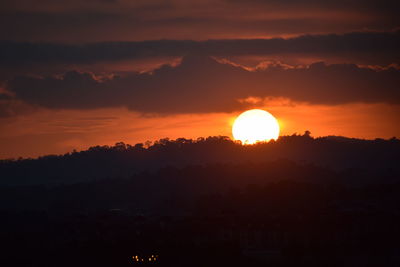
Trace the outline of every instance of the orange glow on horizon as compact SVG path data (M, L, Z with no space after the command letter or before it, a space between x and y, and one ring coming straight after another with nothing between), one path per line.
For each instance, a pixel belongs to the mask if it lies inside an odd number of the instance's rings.
M138 113L122 108L111 108L107 109L87 110L42 110L22 116L3 125L0 132L0 158L35 157L48 154L61 154L74 150L85 150L91 146L102 145L112 145L121 141L131 145L149 140L153 141L168 137L174 139L182 137L190 139L219 135L232 137L232 127L237 113L176 114L160 116L144 116ZM400 137L400 129L398 121L398 116L400 109L399 105L375 104L365 104L361 103L331 106L325 105L312 105L305 103L294 103L281 98L258 103L257 108L268 110L279 119L280 135L291 135L295 133L302 134L308 129L314 137L333 135L367 139Z

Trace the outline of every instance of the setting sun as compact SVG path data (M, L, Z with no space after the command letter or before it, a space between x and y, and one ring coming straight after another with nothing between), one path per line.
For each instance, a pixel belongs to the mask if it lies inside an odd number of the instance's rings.
M280 128L278 122L275 117L266 111L258 109L253 109L244 112L237 117L234 123L232 128L232 132L234 139L239 140L244 144L253 144L260 141L268 141L272 139L276 140L279 136Z

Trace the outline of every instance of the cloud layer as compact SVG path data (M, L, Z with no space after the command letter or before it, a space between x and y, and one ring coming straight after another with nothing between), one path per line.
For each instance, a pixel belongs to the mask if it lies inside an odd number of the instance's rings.
M286 39L279 38L271 39L229 40L217 40L201 41L167 40L132 42L116 42L94 43L82 45L47 43L25 43L6 41L0 42L0 66L16 66L37 63L48 64L52 63L61 64L83 64L112 61L172 56L177 57L189 55L204 55L225 57L236 56L263 55L269 56L276 55L339 56L349 58L361 57L376 64L400 63L400 31L393 32L362 32L339 35L334 34L326 35L307 35Z
M162 39L190 39L199 40L229 38L247 38L281 36L290 36L308 33L340 33L364 30L391 30L400 26L398 14L399 2L394 0L339 0L335 1L299 0L286 0L282 1L270 0L167 0L138 0L134 1L126 0L53 1L49 0L3 0L0 5L0 30L3 34L2 39L24 41L50 41L78 43L100 41L132 41Z
M349 64L339 64L327 65L323 63L315 63L307 67L294 67L276 64L270 65L254 70L248 70L241 67L219 62L208 57L196 56L184 57L180 65L174 67L165 65L151 73L131 73L124 76L116 76L109 78L101 79L89 73L82 73L74 71L68 72L61 76L53 76L42 78L25 76L17 77L7 83L6 88L18 99L34 105L56 109L86 109L124 106L136 111L148 113L182 113L227 112L244 108L253 103L238 100L250 97L284 97L296 101L306 102L314 104L338 104L356 102L400 104L400 70L393 68L382 70L361 67Z

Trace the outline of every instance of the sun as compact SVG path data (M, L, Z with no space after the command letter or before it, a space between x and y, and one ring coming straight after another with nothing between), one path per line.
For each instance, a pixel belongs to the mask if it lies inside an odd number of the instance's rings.
M277 119L272 115L268 112L260 109L253 109L244 112L237 117L232 127L232 133L235 140L240 140L244 144L253 144L260 141L268 141L272 139L276 140L279 136L280 128Z

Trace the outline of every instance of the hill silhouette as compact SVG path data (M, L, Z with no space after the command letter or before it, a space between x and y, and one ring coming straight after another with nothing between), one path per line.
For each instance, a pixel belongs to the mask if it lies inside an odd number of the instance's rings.
M225 163L240 164L248 162L263 163L284 159L301 164L311 164L337 171L362 170L367 176L365 181L374 176L384 177L397 175L400 171L396 160L397 154L400 149L400 141L395 138L388 140L381 139L365 140L331 136L318 138L314 138L307 132L303 135L282 136L276 141L246 146L222 136L203 138L195 140L180 138L175 140L163 139L151 143L131 145L120 142L112 146L96 146L84 151L68 153L63 155L48 155L34 159L0 160L1 185L31 185L44 184L49 185L70 184L109 178L127 178L143 172L154 172L162 168L169 166L178 168L190 165L204 165L218 163Z

